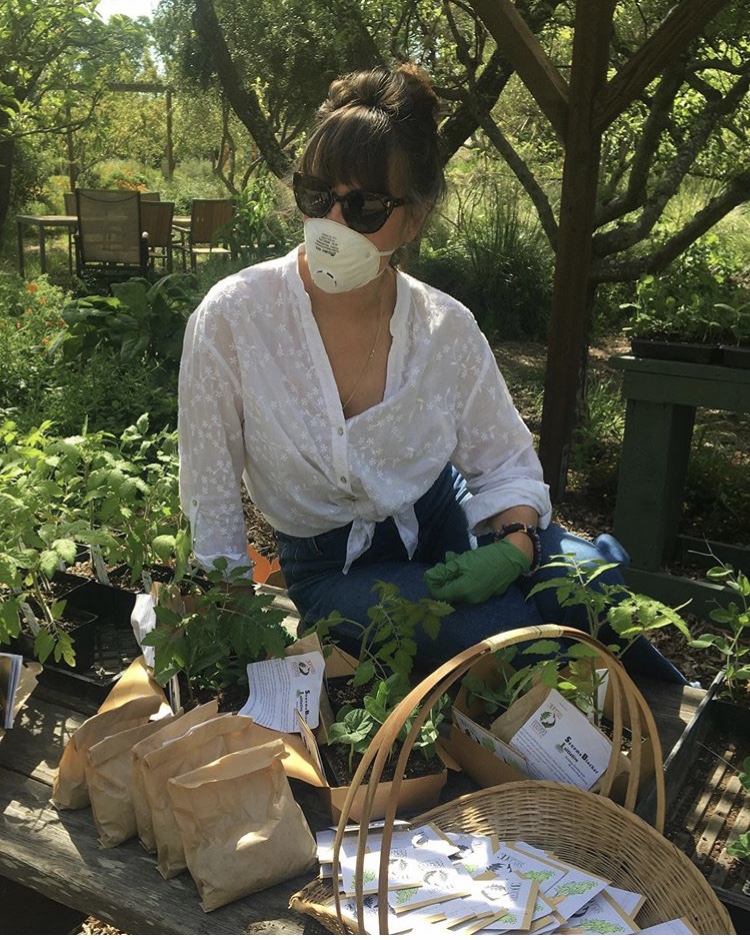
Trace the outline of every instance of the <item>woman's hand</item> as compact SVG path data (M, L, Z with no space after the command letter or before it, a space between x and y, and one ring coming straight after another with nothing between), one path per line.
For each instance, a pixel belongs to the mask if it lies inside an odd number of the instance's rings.
M433 598L448 602L482 603L494 595L502 595L516 579L530 570L531 564L526 554L506 539L459 554L448 552L444 563L440 563L429 569L423 577Z

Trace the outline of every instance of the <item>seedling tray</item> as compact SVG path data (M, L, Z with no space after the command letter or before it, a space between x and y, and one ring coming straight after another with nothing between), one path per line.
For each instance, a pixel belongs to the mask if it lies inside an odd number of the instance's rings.
M665 763L667 802L665 836L688 857L704 875L720 899L730 906L750 911L750 866L728 855L725 846L750 828L750 799L740 784L737 773L746 757L750 756L750 710L715 698L716 687L712 695L706 697Z
M136 641L131 627L111 620L99 618L79 629L91 630L93 636L93 656L83 664L71 668L63 663L46 663L39 677L40 683L80 696L87 700L101 703L121 674L141 652Z

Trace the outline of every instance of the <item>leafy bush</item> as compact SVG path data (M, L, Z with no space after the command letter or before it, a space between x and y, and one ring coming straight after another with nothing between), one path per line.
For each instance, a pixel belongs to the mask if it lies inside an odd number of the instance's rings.
M133 362L143 357L156 364L179 364L185 327L189 316L199 301L195 278L190 274L168 274L152 285L144 278L132 278L124 282L112 284L112 297L93 295L81 298L64 306L61 316L67 327L53 341L50 352L60 350L64 359L84 358L103 345L110 345L122 362Z
M622 306L632 317L624 329L625 334L638 338L659 338L698 342L735 342L739 332L750 332L743 329L743 313L748 307L748 291L737 286L734 276L735 272L717 250L717 235L708 235L686 249L664 273L657 276L648 274L640 279L635 287L635 300Z
M470 308L488 339L545 339L551 301L552 275L554 264L552 254L537 222L523 212L520 202L494 179L471 188L469 196L458 198L451 222L446 215L438 226L431 224L413 268L416 276L454 296Z
M301 223L296 213L292 213L288 193L275 178L269 175L251 176L246 188L237 196L237 213L234 223L234 227L238 253L244 265L253 264L285 253L302 239Z
M39 421L50 369L46 354L47 349L59 330L61 323L60 312L69 295L58 287L51 285L45 276L26 284L18 276L0 274L0 415L30 408L36 409L34 424Z

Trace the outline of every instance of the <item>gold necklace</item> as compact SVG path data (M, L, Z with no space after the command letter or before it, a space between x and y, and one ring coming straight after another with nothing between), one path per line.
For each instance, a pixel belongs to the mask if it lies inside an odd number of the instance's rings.
M381 330L383 315L383 305L381 302L379 310L377 328L375 338L371 349L360 374L351 392L346 399L341 405L342 412L344 412L353 399L360 386L366 372L370 363L374 358Z

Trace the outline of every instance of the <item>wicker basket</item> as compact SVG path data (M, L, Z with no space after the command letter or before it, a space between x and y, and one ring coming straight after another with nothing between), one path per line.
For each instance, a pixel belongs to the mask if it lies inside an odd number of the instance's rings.
M655 724L647 704L618 661L598 641L575 629L555 625L515 629L484 640L450 660L425 679L393 710L364 755L353 780L335 837L333 879L316 879L290 899L290 906L313 917L332 933L365 933L362 917L363 853L374 795L388 755L408 717L418 708L417 717L401 748L393 781L394 799L385 817L379 881L380 934L387 934L386 870L395 814L395 802L408 757L419 730L434 703L481 658L501 648L538 639L561 638L581 642L595 649L609 670L613 701L613 745L610 763L600 783L600 795L554 782L526 781L510 783L472 793L424 813L412 822L416 825L433 820L442 828L497 835L504 840L521 839L558 854L560 858L611 879L618 886L644 894L647 899L636 920L642 928L678 917L687 918L698 934L734 934L728 914L702 875L679 850L632 812L637 800L643 761L655 769L648 785L654 785L656 796L656 826L663 828L665 796L661 749ZM338 884L338 854L351 801L370 770L360 824L360 849L356 873L357 923L342 916L333 885ZM616 775L624 728L631 730L630 775L622 807L608 798Z

